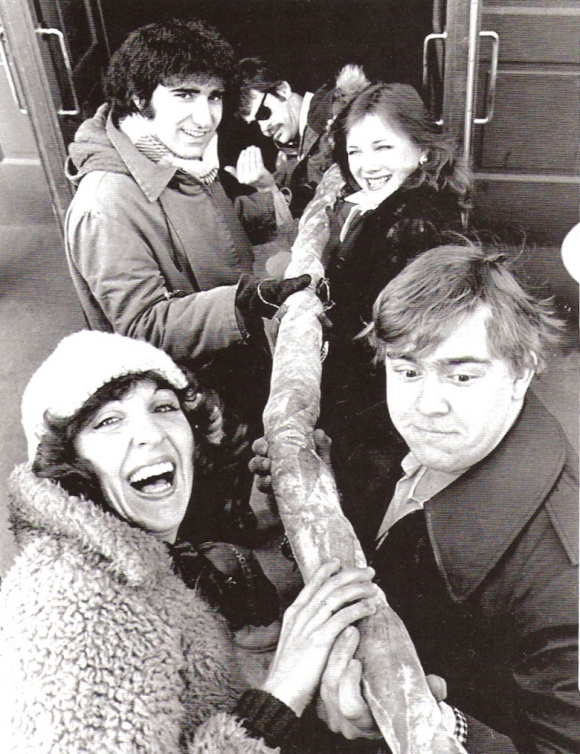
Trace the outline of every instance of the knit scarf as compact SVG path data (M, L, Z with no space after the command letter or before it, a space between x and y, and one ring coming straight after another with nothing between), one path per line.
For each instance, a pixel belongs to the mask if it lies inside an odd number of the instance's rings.
M142 154L155 163L162 165L170 165L176 167L177 171L192 177L207 186L211 185L217 176L219 165L217 150L217 134L214 135L208 144L201 159L187 159L178 157L170 150L152 133L150 122L140 114L131 114L121 121L119 127Z

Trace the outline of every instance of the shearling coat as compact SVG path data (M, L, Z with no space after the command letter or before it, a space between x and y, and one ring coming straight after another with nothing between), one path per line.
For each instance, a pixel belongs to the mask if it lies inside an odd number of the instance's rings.
M111 516L87 501L70 496L54 483L39 479L22 465L11 476L11 517L20 552L1 585L0 605L0 735L4 754L273 754L262 740L250 738L238 720L231 714L243 686L224 620L172 573L171 561L164 544L146 532Z

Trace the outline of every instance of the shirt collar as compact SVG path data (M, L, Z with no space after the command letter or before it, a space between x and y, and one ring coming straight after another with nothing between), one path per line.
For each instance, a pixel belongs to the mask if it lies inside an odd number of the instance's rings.
M566 459L567 445L560 425L547 411L532 391L528 391L524 406L517 420L498 446L485 458L428 501L425 505L427 523L434 553L451 595L458 602L465 600L482 582L545 499L562 471Z
M418 470L421 465L412 452L410 450L401 462L401 466L405 475L410 476Z
M150 202L154 202L158 200L161 194L165 190L178 169L174 166L157 164L143 155L132 143L124 133L115 127L110 112L106 124L107 135L129 172Z
M414 500L422 504L426 502L456 480L464 471L457 473L451 473L433 470L422 465L410 451L401 463L406 478L414 476L414 483L410 495Z
M340 234L340 241L344 242L349 229L354 219L364 214L377 208L389 196L394 192L388 192L385 197L384 191L373 192L360 190L345 198L345 202L350 205L350 209L341 229Z
M345 198L345 201L358 207L361 213L365 213L376 208L387 198L395 192L379 191L372 192L370 191L365 191L361 189Z
M399 520L413 511L423 508L426 501L453 482L460 474L435 471L424 466L417 460L413 453L409 452L401 463L405 475L398 482L392 499L386 511L377 535L377 547L381 546L391 527Z

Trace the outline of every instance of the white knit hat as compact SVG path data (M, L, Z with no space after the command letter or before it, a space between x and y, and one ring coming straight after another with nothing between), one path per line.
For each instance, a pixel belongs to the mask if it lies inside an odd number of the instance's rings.
M47 411L52 417L63 418L72 417L97 390L115 378L130 374L138 374L149 371L157 373L176 389L184 389L188 383L186 377L167 354L148 343L117 334L84 330L65 337L34 374L25 389L22 402L22 422L27 441L29 461L33 462L40 441L47 430L44 418Z

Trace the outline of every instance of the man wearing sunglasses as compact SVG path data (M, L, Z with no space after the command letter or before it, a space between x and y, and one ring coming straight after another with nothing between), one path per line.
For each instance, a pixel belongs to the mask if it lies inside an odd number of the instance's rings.
M362 70L355 66L347 66L340 72L334 85L327 84L313 93L297 94L286 80L259 58L244 58L239 65L241 82L240 113L247 123L257 122L263 134L273 140L278 150L275 174L276 183L286 195L293 215L299 217L313 196L321 177L332 161L331 149L327 139L329 126L351 98L369 84Z

